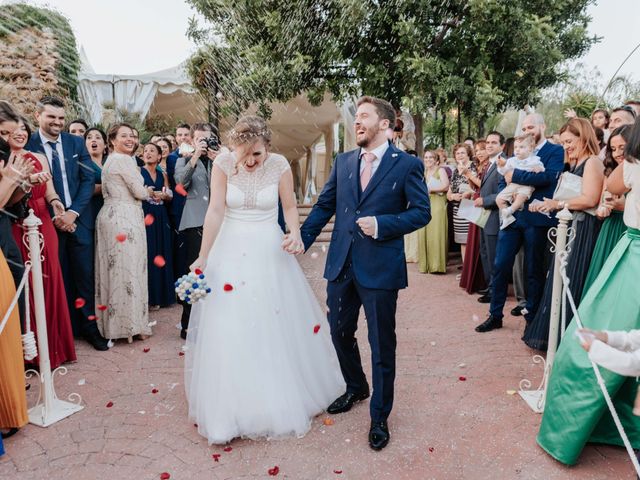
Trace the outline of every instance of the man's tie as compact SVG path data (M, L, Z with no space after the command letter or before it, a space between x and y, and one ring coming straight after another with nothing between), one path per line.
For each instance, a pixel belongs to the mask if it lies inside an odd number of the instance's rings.
M63 200L66 208L67 204L60 163L60 158L58 154L56 146L57 142L51 141L46 142L49 144L52 150L51 161L51 165L53 180L54 188L56 192Z
M361 174L361 186L363 192L365 190L372 177L373 163L376 159L376 155L370 152L364 152L362 155L362 160L364 160L365 164L364 168Z

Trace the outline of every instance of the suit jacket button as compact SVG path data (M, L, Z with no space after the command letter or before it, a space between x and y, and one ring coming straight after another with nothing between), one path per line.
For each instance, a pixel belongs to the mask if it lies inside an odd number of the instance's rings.
M360 211L358 210L357 209L355 213L357 214L360 214Z

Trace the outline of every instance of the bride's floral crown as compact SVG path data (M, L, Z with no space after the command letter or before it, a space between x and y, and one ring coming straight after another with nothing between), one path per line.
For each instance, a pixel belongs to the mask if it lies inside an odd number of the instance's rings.
M257 131L253 131L239 132L233 128L229 133L229 139L232 141L236 141L245 142L254 138L263 137L269 137L269 129L262 129Z

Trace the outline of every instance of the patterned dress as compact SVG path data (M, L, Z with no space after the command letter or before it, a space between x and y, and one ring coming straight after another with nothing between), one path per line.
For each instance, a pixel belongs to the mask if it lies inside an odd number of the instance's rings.
M99 330L105 338L113 339L124 338L140 334L148 335L152 334L148 319L147 245L143 211L140 201L148 198L147 190L143 183L143 179L133 157L121 154L113 153L107 158L102 171L102 189L104 204L98 215L96 222L96 247L95 264L96 294L95 298ZM106 309L102 310L98 305L106 305Z
M451 202L453 205L453 217L454 239L456 243L466 246L469 226L469 221L463 218L458 216L458 211L460 202L454 201L456 202ZM460 174L457 167L453 172L451 180L451 192L455 194L468 192L473 190L472 186L464 175ZM471 162L468 169L477 175L477 169L475 164Z

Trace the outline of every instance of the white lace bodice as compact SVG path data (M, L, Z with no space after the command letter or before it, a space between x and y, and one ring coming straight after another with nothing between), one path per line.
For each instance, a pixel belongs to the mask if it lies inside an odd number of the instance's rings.
M290 168L288 161L282 155L271 153L260 167L252 172L248 172L240 165L236 166L237 160L234 153L224 153L215 158L214 162L227 176L226 208L225 213L225 219L251 221L277 221L278 187L282 174Z

